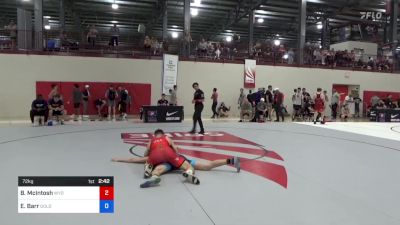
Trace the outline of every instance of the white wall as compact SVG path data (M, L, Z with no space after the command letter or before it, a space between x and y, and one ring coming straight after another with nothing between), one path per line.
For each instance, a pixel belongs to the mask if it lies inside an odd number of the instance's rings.
M346 50L350 51L355 49L355 48L359 49L363 49L365 54L369 56L376 56L378 53L378 45L375 43L366 42L352 41L345 41L347 42L343 42L330 45L330 48L333 49L342 51Z
M142 60L78 57L12 55L0 54L0 120L11 119L27 119L31 102L35 96L35 81L94 81L152 83L152 104L157 101L161 92L161 78L162 62L157 60ZM331 93L332 84L360 85L360 95L365 90L388 91L400 91L400 75L368 72L358 72L339 70L284 67L262 66L257 66L256 82L258 87L265 87L270 84L281 89L285 94L285 104L291 106L291 97L294 87L306 87L313 94L318 86ZM239 64L205 63L195 62L180 62L178 68L178 102L185 107L185 113L189 115L194 111L191 101L193 95L192 82L198 82L206 95L206 103L204 113L207 117L211 115L211 97L212 88L218 88L220 95L220 99L232 107L233 114L238 115L236 104L240 88L243 87L243 65Z

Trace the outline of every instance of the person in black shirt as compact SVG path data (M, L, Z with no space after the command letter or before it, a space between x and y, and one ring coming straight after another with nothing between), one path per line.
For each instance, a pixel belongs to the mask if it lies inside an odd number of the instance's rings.
M83 109L83 113L84 117L90 114L88 114L89 98L90 98L89 85L85 85L84 90L82 92L82 97Z
M43 122L44 123L47 121L48 117L48 105L46 101L47 100L44 100L42 95L40 94L38 94L36 99L32 102L30 114L31 122L34 123L34 117L38 116L43 117L44 117Z
M204 101L204 93L203 91L199 89L199 85L196 81L192 86L195 90L194 97L192 101L193 102L195 111L193 115L193 127L190 133L194 133L196 132L196 128L197 122L199 123L200 127L201 130L200 130L199 134L203 134L205 133L201 117L201 114L204 107L203 103Z
M162 98L158 100L157 105L160 106L168 106L168 100L166 100L166 95L163 93L161 97Z
M128 90L127 90L123 87L119 87L119 95L120 97L118 105L119 105L120 117L121 120L126 120L127 112L128 96Z
M273 98L273 90L272 85L268 85L268 88L265 93L265 97L264 97L267 104L268 121L270 121L272 120L272 116L273 102L274 101Z
M108 120L111 120L111 115L113 115L113 119L115 119L115 115L116 99L118 98L118 94L116 90L115 90L113 85L110 85L109 89L106 92L105 97L107 101L108 109Z
M59 94L57 94L51 99L50 99L48 103L49 107L49 114L50 118L56 117L57 120L60 121L61 124L64 124L63 117L66 113L65 114L63 99L62 101Z
M98 116L100 121L102 121L103 117L107 117L107 111L106 113L102 113L103 109L106 105L107 103L105 99L100 98L96 100L95 101L95 105L97 109Z

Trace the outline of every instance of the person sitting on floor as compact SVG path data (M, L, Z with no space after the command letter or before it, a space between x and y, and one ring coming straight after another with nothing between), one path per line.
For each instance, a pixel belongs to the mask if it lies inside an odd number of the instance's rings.
M38 94L36 99L32 102L30 114L31 122L35 125L41 125L45 124L48 118L48 105L46 101L41 94Z
M230 107L226 107L225 103L223 102L222 102L218 109L218 113L219 117L227 117L229 116L228 113L230 111Z
M239 122L243 122L244 116L247 115L250 121L252 118L253 110L251 109L253 109L252 105L248 100L247 98L243 98L243 100L241 104L240 113L240 118Z
M350 109L348 104L344 103L341 108L341 117L342 121L347 122L347 120L350 116Z
M100 99L96 99L95 102L96 109L97 109L98 118L101 122L103 119L103 118L107 118L108 117L107 110L103 111L104 107L107 105L107 101L105 99L99 98Z
M49 115L50 119L54 119L55 118L62 126L64 123L64 121L63 116L66 115L66 110L65 112L63 100L62 101L59 94L57 94L51 99L50 99L48 103L49 107Z
M267 115L266 116L267 108L267 103L266 103L264 98L261 98L260 102L258 103L256 107L258 118L255 118L259 121L257 122L264 122Z

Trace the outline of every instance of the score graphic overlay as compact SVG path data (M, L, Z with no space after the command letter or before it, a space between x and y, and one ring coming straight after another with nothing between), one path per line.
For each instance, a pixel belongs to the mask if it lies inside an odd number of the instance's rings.
M24 177L20 176L18 179L18 213L114 213L114 177L43 177Z

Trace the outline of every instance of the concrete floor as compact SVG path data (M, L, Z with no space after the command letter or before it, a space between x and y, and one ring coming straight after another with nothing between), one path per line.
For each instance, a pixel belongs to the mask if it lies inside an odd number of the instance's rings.
M90 223L98 225L107 224L130 225L134 224L171 225L187 224L248 225L336 225L396 225L400 224L400 132L400 125L391 124L379 129L389 133L391 138L377 137L372 134L333 128L342 125L329 122L325 127L291 123L264 123L208 122L204 125L209 134L202 137L185 136L190 129L190 123L172 124L148 124L125 122L91 122L59 126L34 128L24 124L0 126L0 165L1 189L3 194L0 215L0 225L48 225L85 224ZM17 214L17 176L115 176L115 214ZM179 172L163 175L160 187L140 189L138 184L142 183L143 166L136 164L122 164L109 162L113 156L130 157L128 150L132 143L141 144L147 139L141 134L151 132L160 127L168 132L179 132L172 137L189 157L205 160L236 155L242 157L242 172L237 174L232 167L224 166L211 171L197 171L201 184L197 186L184 182ZM265 155L257 146L262 144L270 151ZM365 129L374 129L376 123L365 124ZM130 134L121 140L121 133ZM143 148L139 146L136 151L143 152ZM245 160L261 157L256 160Z

